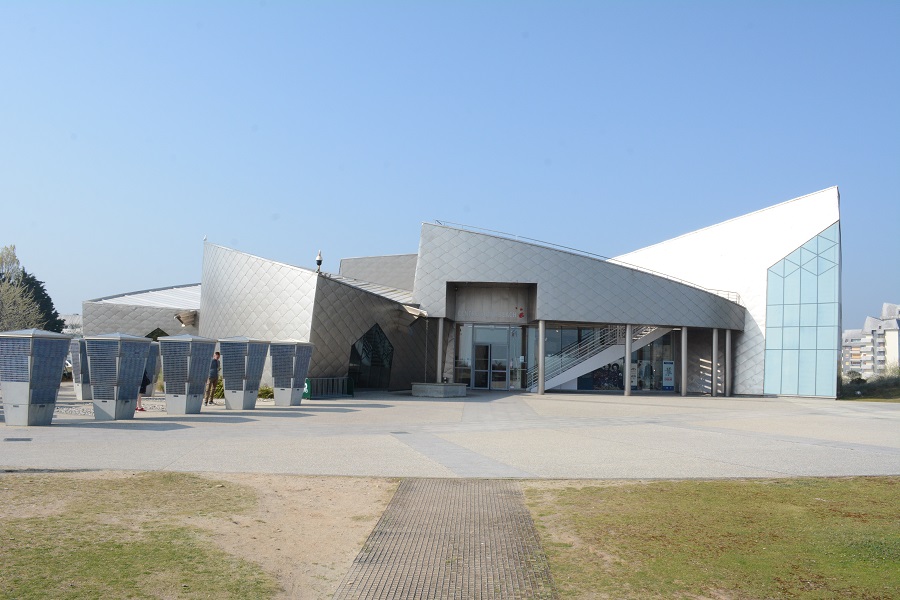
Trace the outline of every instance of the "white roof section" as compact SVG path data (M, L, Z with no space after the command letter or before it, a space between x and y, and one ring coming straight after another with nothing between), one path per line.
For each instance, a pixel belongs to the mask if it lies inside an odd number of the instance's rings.
M152 307L200 310L201 286L197 283L171 287L153 289L134 292L101 298L88 301L97 303L130 305Z

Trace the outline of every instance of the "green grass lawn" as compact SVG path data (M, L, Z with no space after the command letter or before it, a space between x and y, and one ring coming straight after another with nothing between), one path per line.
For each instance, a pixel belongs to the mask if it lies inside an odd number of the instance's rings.
M598 484L554 489L526 483L526 493L562 598L798 598L802 599L849 598L883 599L900 598L900 478L896 477L867 478L697 481Z
M278 589L273 578L255 566L216 549L199 529L185 524L193 516L221 516L239 514L255 506L255 492L233 484L226 485L188 474L154 473L104 479L17 473L0 476L0 598L30 599L63 598L268 598Z

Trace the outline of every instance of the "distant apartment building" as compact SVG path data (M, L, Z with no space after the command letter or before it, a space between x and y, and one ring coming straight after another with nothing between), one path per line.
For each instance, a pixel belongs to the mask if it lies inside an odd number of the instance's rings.
M842 370L845 376L852 371L859 373L864 378L883 374L887 370L900 364L900 304L884 303L880 318L867 317L863 329L844 330L842 337Z

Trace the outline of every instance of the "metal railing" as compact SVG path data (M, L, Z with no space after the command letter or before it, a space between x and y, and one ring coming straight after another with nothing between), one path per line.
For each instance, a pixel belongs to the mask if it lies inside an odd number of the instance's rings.
M609 327L592 334L586 339L569 345L556 354L550 355L545 358L545 382L612 346L625 343L626 326L618 325ZM659 328L655 326L633 327L632 336L632 341L638 341ZM537 364L528 370L526 377L526 384L529 389L536 387L538 382L539 370Z
M306 390L304 397L311 399L317 399L337 397L353 396L353 387L352 380L348 377L326 377L322 378L306 378Z

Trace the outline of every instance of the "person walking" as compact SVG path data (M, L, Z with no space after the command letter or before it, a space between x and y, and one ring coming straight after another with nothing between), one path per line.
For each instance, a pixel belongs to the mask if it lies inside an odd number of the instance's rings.
M220 353L216 351L210 365L207 384L204 399L204 405L215 405L214 397L218 382L220 366Z
M142 405L142 400L143 396L147 394L147 387L151 382L149 375L145 369L143 375L141 384L137 398L136 407L135 411L144 412L146 409Z

